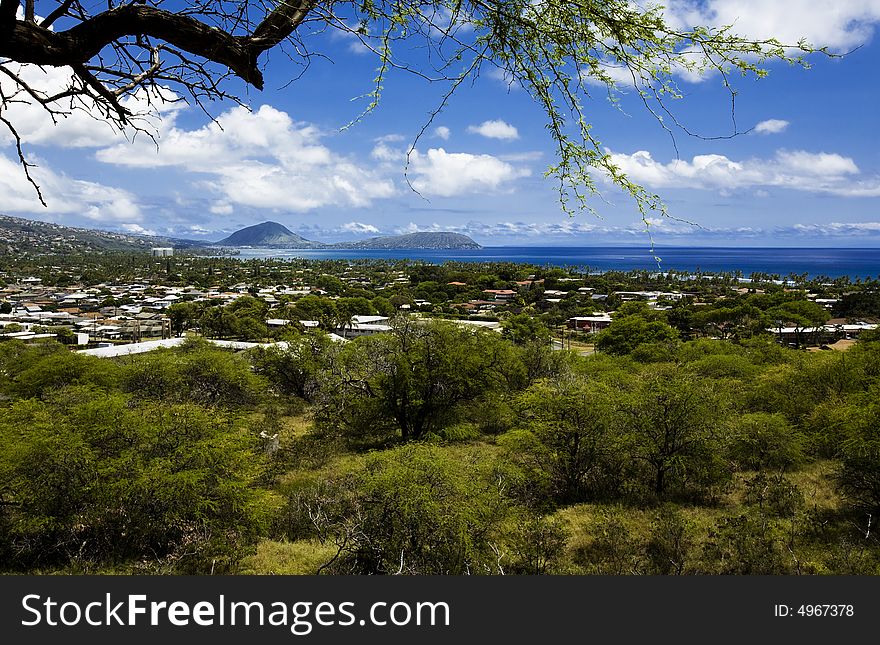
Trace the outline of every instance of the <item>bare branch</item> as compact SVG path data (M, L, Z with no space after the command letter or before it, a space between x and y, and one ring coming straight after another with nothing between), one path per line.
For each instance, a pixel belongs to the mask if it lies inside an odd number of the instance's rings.
M73 3L73 0L63 0L65 1L61 4L44 19L41 21L40 26L47 30L58 18L65 16Z

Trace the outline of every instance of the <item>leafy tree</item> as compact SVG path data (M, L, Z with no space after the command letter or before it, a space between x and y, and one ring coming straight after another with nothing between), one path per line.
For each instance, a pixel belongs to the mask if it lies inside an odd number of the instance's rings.
M7 314L11 313L12 309L12 305L10 302L4 300L4 301L0 302L0 314Z
M125 390L153 400L192 402L204 405L227 407L235 407L253 404L259 400L265 388L263 380L252 372L246 359L224 350L212 348L202 341L185 347L181 350L163 350L132 358L123 370L122 385Z
M619 463L620 445L612 427L611 406L612 392L602 384L591 383L575 377L563 378L552 381L542 381L532 386L519 397L518 404L523 425L535 434L544 466L550 475L553 488L552 495L561 502L569 503L588 501L604 494L615 493L619 483L616 478L621 468Z
M653 343L667 344L675 342L678 338L678 332L662 319L662 315L649 309L642 303L628 303L617 311L609 327L598 334L596 338L596 348L601 351L619 355L631 354L639 345Z
M349 500L347 519L339 518L331 530L339 547L337 555L324 569L334 573L387 574L392 573L425 574L497 573L497 558L491 549L492 539L507 511L499 490L477 467L466 460L457 460L435 447L424 445L409 445L372 456L364 468L347 485Z
M199 319L199 324L202 332L205 336L210 337L223 339L235 334L237 319L231 311L222 306L213 306L205 309Z
M2 361L4 370L10 383L9 388L14 394L22 398L39 397L46 395L50 390L71 385L92 385L109 390L118 383L119 369L115 364L101 359L70 352L61 344L52 343L41 349L22 347L19 352L14 350L5 356L11 361Z
M857 320L862 319L880 319L880 291L876 290L862 290L844 294L840 300L835 306L835 315L849 319Z
M711 487L729 478L731 474L721 455L723 442L716 430L717 419L723 413L724 401L707 382L694 379L673 369L660 368L644 374L632 392L627 394L619 405L624 432L629 445L628 452L635 464L645 467L645 483L655 498L662 501L674 493L704 497Z
M834 430L843 430L837 438L838 449L837 453L840 463L836 478L838 488L850 507L877 517L880 512L880 409L876 397L879 388L875 386L869 394L857 399L847 413L841 415L846 426Z
M729 422L729 431L731 435L730 450L732 458L743 468L758 470L762 469L783 470L799 465L805 461L806 444L805 437L790 425L783 414L752 413L732 417Z
M67 328L61 328L56 333L56 340L61 343L67 345L72 344L76 342L76 336L73 331Z
M194 303L188 303L187 302L171 304L166 310L166 314L170 321L172 331L179 337L191 326L198 322L201 314L201 308Z
M437 112L459 86L490 68L497 68L511 84L522 86L544 112L547 127L559 157L548 173L560 180L561 200L564 208L578 207L595 189L594 169L598 169L635 197L641 209L657 207L657 199L626 178L600 143L583 106L592 103L588 78L606 86L612 94L620 82L611 70L619 67L635 83L651 114L663 113L666 101L680 97L673 76L678 72L701 73L719 70L732 97L731 71L762 77L767 73L761 66L769 59L799 60L787 52L811 52L809 45L738 37L730 26L681 29L667 20L659 7L638 5L625 0L586 1L574 5L552 0L536 4L522 0L497 3L437 1L425 5L408 2L339 3L331 8L308 0L255 6L236 2L207 5L191 4L176 12L158 2L130 2L101 8L57 0L4 0L0 6L0 66L13 87L0 101L3 112L25 96L57 118L73 106L109 121L120 129L144 127L125 97L144 96L154 110L183 93L199 104L235 95L236 85L225 81L231 75L260 90L264 86L262 55L278 47L297 61L315 54L304 47L309 35L326 30L346 32L377 55L379 72L367 111L377 105L386 77L395 69L425 76L433 69L443 69L438 80L447 85ZM61 92L24 81L18 63L70 68L69 88ZM18 139L15 123L4 117L7 128Z
M808 300L792 300L781 304L768 310L766 314L769 320L777 321L775 325L790 324L795 327L796 343L799 348L804 341L803 335L806 329L815 328L825 323L829 318L829 313L824 307Z
M308 401L314 400L320 383L321 373L327 363L333 343L325 333L310 333L285 341L285 345L254 349L251 358L256 373L265 377L270 384L284 394L291 394Z
M518 345L524 345L533 342L548 344L550 339L550 330L538 319L526 313L520 313L505 319L502 324L502 336L512 341Z
M464 329L448 323L401 318L394 321L391 333L358 338L346 345L325 373L317 415L323 424L354 434L390 434L396 430L404 440L418 439L443 427L455 419L456 405L475 399L498 384L517 367L515 356L503 346L507 344L492 332Z
M379 315L390 317L396 313L396 309L389 299L382 296L377 296L371 301L373 308L377 311Z
M207 572L214 562L221 571L234 562L264 526L269 499L253 487L261 470L261 457L254 450L254 439L234 426L227 417L192 405L151 402L143 407L126 395L79 387L58 390L45 401L18 401L5 412L0 438L9 449L0 453L0 485L6 512L12 515L4 536L15 555L5 566L17 569L67 565L75 561L140 566L145 562L157 570Z

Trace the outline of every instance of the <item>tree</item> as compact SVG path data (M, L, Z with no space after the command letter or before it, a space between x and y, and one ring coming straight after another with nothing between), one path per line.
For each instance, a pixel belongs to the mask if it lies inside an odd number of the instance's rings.
M476 464L453 458L437 447L425 445L408 445L369 456L364 468L344 482L335 497L348 497L342 516L321 510L314 513L317 522L329 520L327 530L338 546L337 555L321 569L338 574L436 574L498 573L498 559L492 549L492 539L507 511L500 487Z
M175 303L167 308L166 313L170 321L172 331L179 337L187 329L198 321L201 313L201 308L194 303L182 302L184 303Z
M521 313L512 316L504 320L502 324L502 336L512 341L518 345L525 345L531 342L536 342L540 344L549 344L550 338L550 332L544 324L536 318L525 313Z
M516 0L484 1L435 0L426 4L409 0L325 3L315 0L257 3L211 1L186 3L174 12L158 0L129 0L99 8L76 0L0 0L0 74L6 82L0 101L0 119L17 142L20 161L30 180L29 167L15 123L7 115L14 104L23 100L45 109L55 120L78 108L123 130L147 128L142 116L162 104L186 96L200 105L219 99L236 99L243 89L231 76L257 89L263 89L262 55L277 48L302 63L319 54L310 48L323 31L342 31L357 39L378 58L379 70L367 112L377 105L385 78L392 69L410 72L430 81L446 83L447 89L433 113L441 111L457 88L485 71L499 71L511 84L523 87L545 114L547 128L556 147L557 161L548 171L558 181L562 208L569 211L582 206L597 187L592 172L597 169L634 196L642 211L661 207L658 198L627 179L594 134L584 106L593 98L588 79L603 84L611 97L619 84L634 84L648 109L667 130L666 120L685 131L665 103L680 96L674 74L718 72L733 101L732 74L765 76L764 64L772 58L800 62L798 56L814 50L804 42L788 45L773 39L757 40L736 36L730 26L678 29L665 18L660 8L619 0L586 0L578 2ZM68 68L72 71L64 89L41 87L29 80L21 64Z
M133 358L123 371L123 389L149 399L166 401L193 402L206 405L232 408L252 404L258 401L265 388L263 380L252 372L246 360L230 352L212 347L203 341L184 346L181 350L162 350Z
M715 429L716 423L724 408L722 399L712 391L711 383L696 380L671 368L663 368L647 373L620 406L629 448L628 453L637 467L640 463L646 467L645 480L646 486L657 500L667 500L672 492L689 495L703 496L711 486L729 478L731 473L722 460L721 451L723 444Z
M608 328L598 334L596 340L596 348L601 351L619 355L632 353L640 344L667 344L674 343L678 338L678 332L662 319L662 314L651 310L642 303L628 303L617 311L611 324Z
M801 347L803 343L802 336L805 330L811 328L815 330L818 326L823 325L830 317L828 311L818 304L808 300L792 300L781 304L769 310L766 315L771 319L791 324L795 327L796 341L797 346Z
M513 348L491 331L463 329L449 323L400 318L393 320L391 332L356 339L345 346L324 372L316 416L324 426L338 429L350 435L388 435L399 431L403 440L419 439L448 425L454 418L459 405L472 400L515 377L518 366Z
M75 561L114 565L130 562L137 566L168 566L179 572L209 572L215 563L221 571L262 531L270 497L255 486L264 464L253 435L234 425L227 415L189 403L179 404L151 401L141 406L135 397L81 386L59 389L44 401L33 400L18 401L4 411L4 422L0 427L0 439L7 448L0 455L0 495L10 519L0 540L10 545L13 556L3 562L3 568L24 569L49 566L66 566Z
M611 421L611 392L602 383L592 383L574 376L559 378L553 381L541 381L530 388L519 397L520 415L525 425L535 436L538 443L537 452L550 476L553 497L564 503L591 501L602 495L615 492L614 473L620 446L616 444Z
M286 345L255 349L251 355L256 373L265 377L271 385L283 393L297 396L307 401L312 401L317 393L320 372L325 366L332 344L329 336L323 333L309 333L286 341Z

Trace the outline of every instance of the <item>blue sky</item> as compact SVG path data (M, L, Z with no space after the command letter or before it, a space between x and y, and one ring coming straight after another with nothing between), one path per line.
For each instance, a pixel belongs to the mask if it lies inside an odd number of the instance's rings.
M418 143L409 168L410 189L403 175L405 152L440 99L442 88L401 72L389 75L379 108L348 129L366 104L377 61L348 37L326 37L318 44L329 59L315 59L301 80L284 87L298 71L279 54L269 56L265 91L246 91L247 108L220 104L211 106L220 127L195 108L173 103L152 119L160 147L141 135L131 141L80 113L53 127L37 108L21 106L13 113L50 207L42 208L17 166L10 140L0 133L0 212L70 225L216 240L237 228L267 220L280 222L311 240L335 241L421 230L452 230L468 234L483 245L546 245L647 244L649 236L630 198L600 181L604 197L593 201L598 216L583 212L572 219L560 210L553 183L542 175L554 159L542 114L524 93L488 73L459 91ZM733 139L707 141L676 132L676 144L624 87L619 110L611 107L599 87L586 109L596 135L631 179L662 195L674 219L651 219L654 242L665 244L820 246L880 246L880 82L880 0L851 0L817 3L806 0L673 0L666 12L681 25L735 23L737 32L756 37L775 35L790 43L802 38L835 51L854 51L840 60L811 56L811 70L775 63L767 79L737 78L736 116L740 129L757 128ZM717 76L678 81L685 97L670 106L687 127L706 136L731 132L730 101ZM64 81L65 70L24 70L31 81L49 86Z

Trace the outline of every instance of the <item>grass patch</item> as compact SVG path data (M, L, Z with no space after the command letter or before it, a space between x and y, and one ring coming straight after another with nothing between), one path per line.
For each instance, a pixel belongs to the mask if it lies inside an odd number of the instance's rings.
M242 560L239 573L246 575L312 575L335 555L337 549L331 544L324 544L311 540L303 540L292 542L284 542L265 540L258 543L255 554Z

